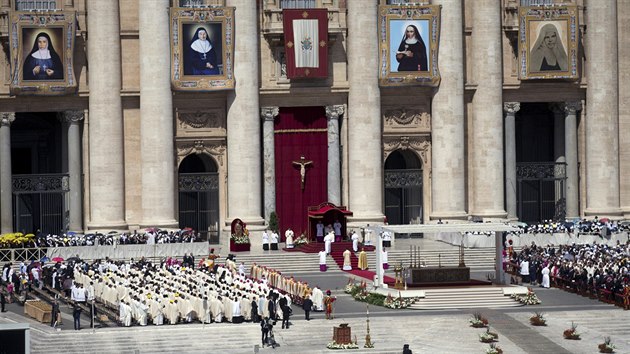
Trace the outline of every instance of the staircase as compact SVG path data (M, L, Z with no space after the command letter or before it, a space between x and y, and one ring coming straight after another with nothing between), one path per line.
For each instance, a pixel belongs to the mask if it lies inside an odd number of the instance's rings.
M264 255L236 254L237 263L244 262L247 269L253 262L290 274L319 272L319 259L316 253L323 249L323 244L312 243L313 250L319 247L317 251L313 253L274 251L267 251ZM470 267L472 272L494 272L494 248L466 249L465 260L466 266ZM420 257L429 266L438 266L440 259L442 266L455 266L459 264L459 252L457 248L449 250L432 250L422 251ZM388 250L388 261L391 270L393 266L402 262L406 267L409 263L409 252L401 250ZM367 252L368 264L373 271L376 262L375 252ZM334 254L337 247L341 248L341 255L345 249L343 242L339 243L332 243L333 260L337 261ZM331 262L329 257L328 262L329 268L328 273L338 271ZM353 254L352 265L356 268L358 260ZM339 265L340 270L343 263L343 257L341 257Z
M410 309L423 310L448 309L477 308L500 308L524 306L521 303L505 295L501 287L489 286L478 286L476 287L464 287L460 288L456 287L424 290L426 296L409 307Z

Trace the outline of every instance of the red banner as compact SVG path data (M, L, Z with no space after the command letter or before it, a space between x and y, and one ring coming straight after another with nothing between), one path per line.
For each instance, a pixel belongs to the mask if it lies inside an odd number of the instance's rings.
M288 79L303 78L328 78L328 9L285 9L283 12L283 26L285 37L285 49L287 72Z

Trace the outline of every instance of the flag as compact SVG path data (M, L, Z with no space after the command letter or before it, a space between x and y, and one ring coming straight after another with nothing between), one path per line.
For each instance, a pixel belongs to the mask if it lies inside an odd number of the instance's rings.
M329 75L327 71L328 65L327 57L328 51L328 13L327 9L285 9L283 12L283 24L285 36L285 49L286 57L287 77L291 79L296 78L325 78Z

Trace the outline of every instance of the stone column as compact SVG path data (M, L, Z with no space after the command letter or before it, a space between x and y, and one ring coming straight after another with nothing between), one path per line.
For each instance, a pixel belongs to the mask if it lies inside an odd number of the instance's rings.
M472 46L473 63L477 87L473 99L473 114L472 135L473 147L472 158L473 198L471 215L486 219L502 219L507 217L504 205L504 154L502 141L503 133L502 94L502 57L501 16L501 5L499 0L480 0L475 2L473 21Z
M88 45L89 79L89 127L90 219L88 223L88 229L126 229L125 212L124 146L123 142L124 134L121 97L121 54L119 12L119 0L98 0L89 3L87 20L90 39Z
M586 5L586 25L588 29L586 36L586 47L588 86L586 100L587 104L586 135L586 216L621 216L619 185L619 114L618 109L619 105L617 53L617 6L616 1L587 0Z
M505 199L507 211L507 216L509 220L518 220L517 211L517 186L516 163L516 152L515 115L520 109L520 102L505 102L503 108L506 114L505 119L504 135L505 149Z
M10 233L13 232L12 207L12 179L11 156L11 144L10 125L15 119L15 113L11 112L0 112L0 234Z
M574 102L565 102L564 107L565 116L564 127L565 157L567 165L566 170L566 214L566 218L574 218L580 216L579 210L578 157L578 143L577 120L576 116L577 112L583 108L580 101Z
M82 170L81 166L82 162L81 153L82 147L81 140L80 123L84 118L84 111L67 111L63 113L63 120L67 127L67 152L69 183L69 223L68 227L70 231L83 231L82 214L83 216L82 207L83 203L82 194L83 187L82 182Z
M327 123L328 156L328 173L327 177L328 197L328 201L338 206L341 205L341 182L340 145L339 122L340 117L344 112L344 105L333 105L331 106L326 106Z
M270 221L270 213L276 210L276 195L275 184L276 180L275 175L275 146L274 125L274 121L279 112L279 107L261 107L261 115L263 122L263 173L264 183L263 187L264 191L264 217L266 221Z
M440 65L441 82L432 102L432 131L432 173L431 186L432 202L431 219L467 219L466 206L465 157L464 116L464 72L463 37L463 5L461 0L439 0L432 3L442 6L441 37L449 39L440 41L439 53L449 53L440 57Z
M378 64L377 19L378 0L347 0L348 14L348 31L351 35L347 37L348 79L350 89L348 95L348 128L350 132L348 139L349 197L349 207L354 213L351 224L363 224L373 222L383 222L383 180L382 133L380 91L378 85Z
M619 75L618 79L619 87L619 158L620 167L619 172L620 176L630 176L630 134L626 133L630 131L630 70L626 69L630 67L630 0L617 0L618 14L617 29L618 43L618 67L626 70L619 70ZM622 178L620 180L620 206L624 214L624 219L630 219L630 178Z
M565 118L564 105L562 104L554 103L549 106L554 115L554 160L556 164L566 163L565 152L565 131L564 133ZM565 194L565 189L563 189L562 184L560 180L556 180L554 183L555 193L555 202L558 203L562 198L563 194ZM556 178L561 177L562 173L559 165L558 168L554 168L554 174Z
M178 227L175 217L175 163L174 140L174 125L171 88L170 83L170 57L164 53L170 53L168 0L140 0L139 25L140 75L140 126L142 189L142 217L141 226L162 227Z
M227 132L228 164L228 218L228 222L235 218L240 218L250 226L263 225L264 221L262 217L261 125L259 115L259 42L257 10L257 2L249 0L229 0L227 6L236 6L235 26L238 30L238 35L234 36L235 45L234 58L234 75L237 79L234 91L229 91L228 96Z

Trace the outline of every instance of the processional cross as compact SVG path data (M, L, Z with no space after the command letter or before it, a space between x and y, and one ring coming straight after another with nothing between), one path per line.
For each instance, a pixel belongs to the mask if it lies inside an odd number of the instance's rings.
M300 167L301 188L303 191L305 186L306 168L307 166L312 165L313 161L311 160L306 160L304 156L305 155L301 155L299 160L292 161L292 164Z

